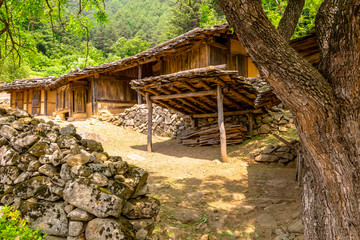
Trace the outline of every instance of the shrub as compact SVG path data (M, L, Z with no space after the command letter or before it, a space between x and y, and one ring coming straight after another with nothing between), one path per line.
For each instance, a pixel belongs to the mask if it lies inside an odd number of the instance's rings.
M44 236L37 230L31 229L27 224L26 220L20 218L20 211L13 211L12 207L8 206L5 206L0 209L0 239L3 240L43 240L45 236Z

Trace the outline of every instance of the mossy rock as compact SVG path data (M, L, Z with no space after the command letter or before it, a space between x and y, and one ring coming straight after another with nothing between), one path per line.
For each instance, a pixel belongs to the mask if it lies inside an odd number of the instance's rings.
M38 157L39 157L45 154L46 150L49 149L49 145L45 142L39 142L35 143L29 150L29 154L30 153L35 156Z

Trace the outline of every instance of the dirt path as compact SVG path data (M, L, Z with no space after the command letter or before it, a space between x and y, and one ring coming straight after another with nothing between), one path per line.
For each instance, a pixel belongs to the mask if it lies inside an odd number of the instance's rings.
M288 239L302 239L301 235L294 232L301 232L300 220L300 197L301 193L294 180L295 172L294 168L282 168L255 163L246 156L249 152L269 143L276 143L276 139L269 137L259 137L239 145L229 147L230 162L225 164L219 161L219 146L201 147L189 147L178 144L176 140L166 138L154 137L153 153L146 153L146 135L105 123L97 123L93 126L87 121L72 123L77 127L79 132L96 133L101 136L104 148L111 155L118 155L130 163L146 169L150 173L149 182L152 195L161 201L162 207L160 218L155 231L162 233L161 239ZM287 238L280 232L289 233Z

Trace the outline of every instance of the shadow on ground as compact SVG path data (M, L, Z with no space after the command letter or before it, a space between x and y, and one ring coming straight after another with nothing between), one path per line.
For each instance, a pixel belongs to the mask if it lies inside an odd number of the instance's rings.
M235 180L219 175L212 175L202 179L196 178L182 178L174 181L162 176L158 176L154 173L150 173L151 194L162 202L160 217L161 221L157 225L157 232L163 232L162 239L199 239L208 233L210 239L253 239L272 240L276 237L275 230L288 227L291 223L300 217L300 191L293 179L296 169L279 168L258 164L251 164L247 169L248 174L239 180ZM266 219L260 225L257 221L258 217Z
M206 160L214 160L219 159L220 151L220 145L206 146L187 146L183 145L174 139L171 139L160 142L152 143L153 151L154 152L178 158L182 158L185 157ZM142 151L147 151L147 145L135 145L130 148Z

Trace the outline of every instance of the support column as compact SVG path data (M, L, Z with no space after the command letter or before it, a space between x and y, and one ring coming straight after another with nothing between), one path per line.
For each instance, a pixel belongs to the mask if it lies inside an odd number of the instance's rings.
M95 115L95 87L94 78L91 78L90 82L90 86L91 98L90 96L91 100L90 98L92 109L92 113L90 114Z
M148 112L148 121L147 138L147 150L148 152L152 152L152 103L148 91L146 94L146 100Z
M143 104L143 101L142 96L138 91L137 96L137 98L138 104ZM138 65L138 79L141 79L142 77L142 66L140 65Z
M250 114L246 114L248 121L248 133L251 138L253 135L254 122L254 118L253 114L249 113Z
M47 114L47 110L48 96L48 92L46 89L44 92L44 114L45 116L49 115Z
M26 110L29 114L29 95L30 91L28 90L26 90Z
M217 96L218 116L218 126L220 134L220 145L222 162L228 162L227 152L226 133L224 122L224 118L223 101L223 94L222 89L220 85L217 85Z
M10 108L12 108L12 104L13 96L15 93L13 90L10 94Z
M98 109L97 94L97 79L94 79L94 82L93 87L94 85L93 92L93 97L94 99L93 98L94 106L94 115L97 115Z

